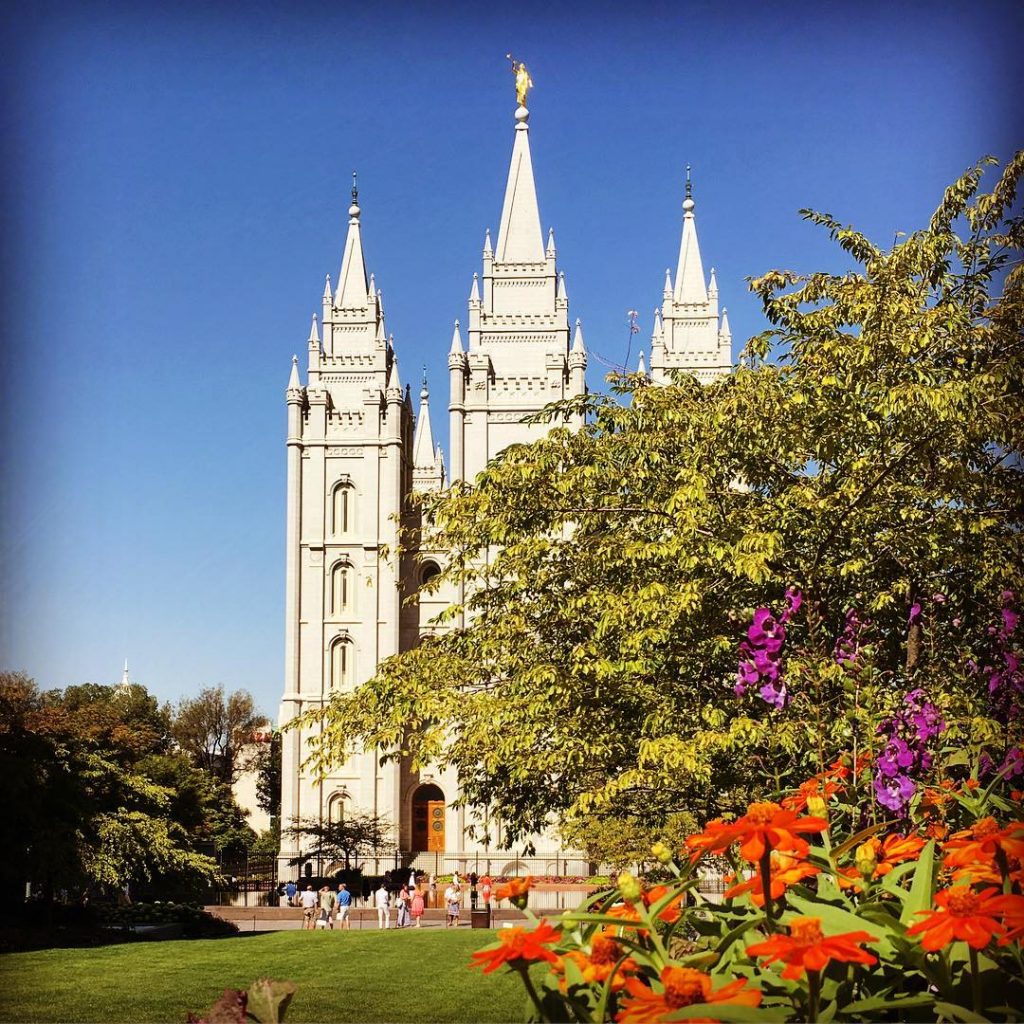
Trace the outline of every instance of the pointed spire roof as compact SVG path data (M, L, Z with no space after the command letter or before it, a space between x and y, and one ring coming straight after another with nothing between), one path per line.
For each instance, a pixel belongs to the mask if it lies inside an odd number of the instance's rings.
M419 416L417 420L413 448L413 464L415 468L432 469L435 463L435 446L432 431L429 412L429 394L426 375L426 368L424 365L424 375L420 395L421 402Z
M549 231L546 252L546 256L551 257L556 256L556 248L553 227L549 227Z
M516 113L517 123L499 230L495 258L498 263L543 263L545 254L528 137L528 113L521 106Z
M568 301L568 299L564 272L560 272L558 279L556 297Z
M325 275L325 286L323 294L323 299L329 302L332 300L331 279L329 273Z
M666 268L665 275L664 293L665 297L671 297L673 290L670 268Z
M364 308L367 302L368 281L362 247L360 228L360 208L358 204L358 193L353 172L352 203L349 209L349 227L334 302L336 306L343 308Z
M574 353L586 353L584 345L582 328L580 319L576 319L575 326L574 338L571 350Z
M656 308L654 311L654 320L652 332L652 338L655 342L659 341L662 333L662 324L660 310Z
M369 278L369 282L367 294L367 304L372 305L376 299L376 288L375 279L373 274L371 271Z
M472 302L480 302L480 295L478 278L478 274L474 272L469 301Z
M399 375L398 357L394 356L392 360L391 370L388 383L388 390L401 390L402 386ZM389 338L389 342L393 342L393 338Z
M721 336L731 338L731 330L729 325L727 308L723 308L720 331L719 332Z
M301 384L299 376L297 355L293 355L290 375L288 383L288 390L301 389Z
M315 313L312 316L312 320L308 342L311 345L319 345L320 339L317 317Z
M493 250L489 227L485 231L485 237L483 250L484 256L493 256Z
M690 168L687 164L686 197L682 205L684 213L683 229L676 277L674 298L677 303L705 303L707 299L701 259L697 237L694 215L695 202L692 197L692 184L690 178Z
M708 295L717 294L718 290L715 269L713 266L710 273L710 280L708 288Z
M637 372L641 374L646 374L647 372L644 354L642 350L639 352L638 365Z
M459 321L456 319L454 322L454 327L450 350L450 354L463 354L464 350L461 337Z

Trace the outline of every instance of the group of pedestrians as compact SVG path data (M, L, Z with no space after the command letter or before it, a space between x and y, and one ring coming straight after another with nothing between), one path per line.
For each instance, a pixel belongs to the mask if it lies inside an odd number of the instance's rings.
M419 929L425 909L425 900L417 886L410 891L409 885L403 885L395 898L396 918L396 927L401 928L413 926ZM391 926L391 895L383 881L373 896L378 918L378 927L386 929Z
M345 883L339 883L336 893L328 886L324 886L316 892L310 884L299 893L289 895L289 903L303 907L303 929L328 928L332 930L336 927L347 930L351 927L350 915L352 897Z
M351 929L352 896L345 883L339 883L336 892L325 884L317 891L310 884L300 891L295 882L289 881L284 887L283 895L288 906L302 907L303 913L303 929ZM409 884L403 884L394 898L395 918L392 926L392 896L383 879L372 897L373 905L377 911L378 927L382 929L412 927L421 928L427 901L411 875ZM463 898L463 884L457 871L442 896L446 911L445 927L459 927ZM486 876L481 880L484 905L490 904L491 880ZM476 907L477 895L477 875L470 877L472 904ZM432 904L436 905L437 886L432 875L428 887Z

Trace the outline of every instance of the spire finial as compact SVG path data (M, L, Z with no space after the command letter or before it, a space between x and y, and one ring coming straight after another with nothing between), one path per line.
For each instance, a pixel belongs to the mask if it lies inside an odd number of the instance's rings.
M352 175L353 183L351 191L352 202L349 211L350 218L357 221L360 211L358 200L357 173L353 170Z
M422 402L427 402L429 395L428 391L427 372L427 367L424 362L422 370L422 379L420 397Z
M695 205L692 195L691 166L687 163L686 168L685 197L683 204L683 208L686 213L692 213Z

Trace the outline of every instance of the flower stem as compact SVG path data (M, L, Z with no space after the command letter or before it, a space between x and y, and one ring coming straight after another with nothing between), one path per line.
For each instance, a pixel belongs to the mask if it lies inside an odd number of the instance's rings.
M529 975L529 964L523 962L515 968L520 975L529 996L537 1011L538 1016L538 1020L543 1022L547 1020L538 994Z
M969 946L969 952L972 982L973 1010L976 1015L981 1016L982 1002L980 975L977 950L973 946Z
M764 909L770 931L775 931L775 906L771 894L771 873L770 848L767 843L760 859L759 864L764 902Z
M820 972L808 969L807 973L809 989L807 1021L812 1022L817 1021L819 1016L820 990Z

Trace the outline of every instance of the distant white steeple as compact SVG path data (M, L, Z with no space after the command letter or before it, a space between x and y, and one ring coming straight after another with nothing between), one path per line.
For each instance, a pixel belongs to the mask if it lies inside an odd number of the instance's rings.
M682 205L684 213L683 228L677 269L674 295L676 303L705 303L707 298L700 253L697 237L694 214L695 203L692 197L692 184L690 176L690 165L686 167L686 195Z
M453 333L449 352L452 354L463 354L464 350L460 330L459 320L455 319L454 324Z
M130 693L133 684L131 682L129 678L128 660L126 658L124 662L123 674L119 684L117 686L115 692L120 695Z
M429 408L429 392L426 373L426 366L424 366L420 397L420 410L416 425L413 449L413 465L418 469L428 470L433 468L435 463L435 446L432 431Z

